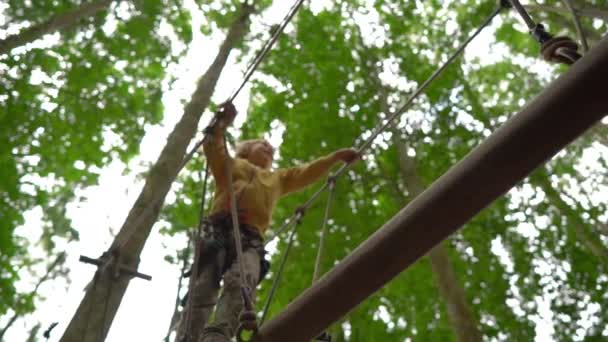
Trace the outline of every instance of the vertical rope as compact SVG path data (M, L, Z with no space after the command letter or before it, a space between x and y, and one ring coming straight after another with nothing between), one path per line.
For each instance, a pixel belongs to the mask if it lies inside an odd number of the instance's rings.
M297 225L294 225L290 233L287 246L281 260L281 262L270 291L264 306L262 314L260 321L260 327L264 322L266 317L271 303L273 299L285 265L291 248L293 244L296 229ZM291 223L299 221L300 220L292 220ZM301 214L297 215L301 218Z
M315 264L312 279L313 285L318 279L320 274L321 264L324 252L325 242L325 237L327 233L327 223L329 218L330 208L333 198L335 194L335 178L330 177L328 181L329 185L328 190L328 196L324 216L320 233L319 242Z
M224 164L230 202L230 208L232 221L233 235L239 267L240 276L239 277L242 297L245 306L249 311L252 307L252 304L249 291L251 290L246 286L245 275L245 269L240 230L236 200L234 191L232 170L233 166L230 160L229 153L227 147L225 133L223 139L225 156L224 160Z

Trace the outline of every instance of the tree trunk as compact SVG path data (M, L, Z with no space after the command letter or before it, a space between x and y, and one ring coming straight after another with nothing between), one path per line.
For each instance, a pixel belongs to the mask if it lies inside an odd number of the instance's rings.
M594 255L595 255L606 271L608 271L608 250L599 237L595 235L591 228L580 218L580 213L575 210L567 203L563 199L560 194L551 184L547 172L543 170L536 175L530 177L530 181L541 188L546 195L548 199L558 210L561 214L566 216L574 229L576 236L589 250Z
M99 0L94 2L82 4L80 7L68 12L56 15L44 22L25 29L18 33L7 37L7 38L0 40L0 55L8 53L14 48L21 46L34 41L42 37L47 34L53 33L57 31L68 29L74 26L81 20L91 16L108 7L114 0Z
M478 324L467 302L466 296L452 265L446 249L443 243L433 248L428 255L434 275L435 274L440 293L446 303L448 316L457 337L458 341L463 342L482 341L481 333L478 328ZM424 191L424 186L417 173L414 159L407 156L407 146L401 139L400 132L397 128L393 127L392 132L392 138L398 152L398 158L401 176L412 198L415 197Z
M139 257L153 225L156 221L165 197L178 173L188 145L194 136L201 116L208 104L220 74L232 49L244 36L248 29L248 19L254 8L244 5L238 18L233 22L223 43L214 61L199 81L197 87L190 101L186 106L182 117L168 138L167 142L155 164L151 169L141 192L124 223L110 250L119 253L120 263L136 269L139 262ZM131 278L124 276L116 278L109 267L99 269L70 323L60 341L67 342L98 342L104 340Z
M478 328L478 324L467 302L463 287L462 287L451 263L446 248L443 243L433 248L428 255L431 262L431 266L436 277L438 286L441 294L445 301L449 318L458 338L460 342L482 341L481 333Z

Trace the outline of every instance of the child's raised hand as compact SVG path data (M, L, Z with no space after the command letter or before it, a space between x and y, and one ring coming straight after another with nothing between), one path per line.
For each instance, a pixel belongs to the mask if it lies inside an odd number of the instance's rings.
M234 105L230 102L226 102L222 104L221 104L218 109L216 113L216 115L220 120L220 124L224 127L226 127L232 123L237 114L237 111Z
M361 154L356 151L355 149L349 148L343 148L345 149L340 149L334 152L334 158L335 158L344 162L348 164L356 161L361 159Z

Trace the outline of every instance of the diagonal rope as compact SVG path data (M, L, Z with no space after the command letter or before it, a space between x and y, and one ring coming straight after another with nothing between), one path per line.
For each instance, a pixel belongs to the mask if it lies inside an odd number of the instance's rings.
M238 214L233 181L233 174L232 170L233 166L229 158L229 154L226 143L226 134L223 135L224 145L224 166L226 179L228 188L228 192L230 203L230 207L232 227L237 259L237 263L239 264L239 280L244 307L248 310L252 310L252 301L250 297L250 290L246 284L244 259Z
M244 86L249 80L258 67L286 27L295 15L305 0L296 0L280 24L279 27L271 32L271 37L266 42L262 48L247 68L244 78L240 84L235 90L229 98L227 102L232 102L240 92Z
M277 289L287 260L294 241L295 232L297 228L297 224L292 226L293 223L299 223L304 213L300 207L300 210L293 220L288 220L283 226L286 228L292 227L288 240L288 244L282 257L280 265L263 308L260 323L262 325L267 315L269 308ZM313 284L318 277L324 246L324 239L326 232L327 223L329 216L330 207L335 191L335 178L330 176L328 180L329 188L329 192L324 217L322 223L321 233L317 255L313 275ZM280 230L276 233L279 234Z
M585 34L578 15L575 9L571 0L563 0L564 5L566 6L571 13L573 20L575 28L580 39L582 48L585 53L589 50L589 46L586 39Z
M278 39L281 34L303 4L304 0L297 0L292 6L276 30L272 34L270 38L266 42L261 50L252 61L247 69L245 76L241 83L235 90L226 102L232 102L246 84ZM196 152L209 138L212 128L216 126L218 119L216 115L212 120L208 126L204 131L204 137L194 145L192 149L184 156L182 163L178 169L178 174L193 157ZM155 198L155 201L151 201L151 205L146 206L135 222L131 227L138 227L154 208L154 204L160 198ZM135 232L130 231L114 249L121 249Z
M327 232L327 223L329 219L330 209L333 198L335 194L335 179L330 178L327 202L326 205L324 216L320 233L319 241L312 279L313 284L317 281L320 275L321 271L321 264L324 252L325 243L325 239Z
M370 147L372 142L381 133L399 116L406 112L417 98L424 92L429 85L443 73L448 66L452 64L457 57L459 57L472 40L478 36L484 28L488 26L497 15L506 7L504 2L501 1L500 5L496 8L476 30L464 41L439 68L420 86L416 90L408 99L401 108L389 116L386 122L374 128L374 132L357 148L357 152L362 154ZM296 215L302 215L313 203L320 195L324 191L329 188L329 182L326 182L323 186L316 191L302 206L298 207L294 213L278 231L271 238L266 241L266 244L270 243L273 239L277 237L286 225L293 221ZM333 176L336 179L343 174L350 165L350 163L346 163L339 168Z
M288 239L288 243L284 253L283 254L279 268L275 277L270 291L268 295L265 303L263 309L260 321L260 327L264 322L266 317L271 303L274 296L280 280L290 251L293 244L295 233L297 225L293 225ZM291 221L292 223L296 221Z
M489 25L496 16L501 12L504 7L499 5L475 32L467 38L441 66L433 72L433 74L420 86L416 90L409 98L402 107L391 115L385 123L375 130L375 132L359 147L357 149L359 153L364 152L371 144L376 137L381 133L399 116L406 112L417 98L424 92L429 85L443 73L446 68L454 62L454 60L460 56L473 39L477 37L485 27Z

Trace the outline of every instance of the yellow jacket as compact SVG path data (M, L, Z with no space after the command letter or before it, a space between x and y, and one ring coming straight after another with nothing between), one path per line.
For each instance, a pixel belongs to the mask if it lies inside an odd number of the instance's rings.
M233 185L242 222L255 227L262 237L270 224L272 213L279 198L287 194L302 189L318 180L327 174L332 165L337 161L333 155L328 155L301 166L275 170L265 170L251 163L247 159L229 157L229 162L232 166ZM230 201L225 169L225 151L222 133L218 131L204 146L204 151L216 184L215 192L212 209L212 214L230 209Z

